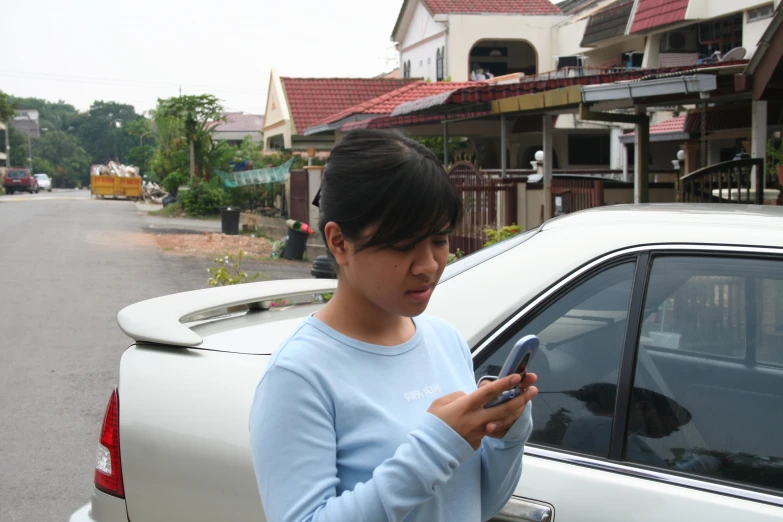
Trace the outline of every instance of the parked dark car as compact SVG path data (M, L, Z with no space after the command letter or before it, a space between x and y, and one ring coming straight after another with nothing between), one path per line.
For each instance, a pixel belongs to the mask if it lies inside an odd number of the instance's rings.
M10 168L4 177L3 182L3 186L7 194L12 194L15 192L25 191L29 193L39 193L39 185L37 179L32 175L28 169L18 168Z

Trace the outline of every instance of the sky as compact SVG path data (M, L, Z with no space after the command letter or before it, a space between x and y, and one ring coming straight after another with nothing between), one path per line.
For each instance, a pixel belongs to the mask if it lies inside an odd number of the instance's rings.
M395 69L398 61L390 36L403 0L244 0L227 2L196 0L136 0L128 3L111 0L6 0L0 3L5 13L0 42L4 51L0 63L0 90L21 97L36 97L52 101L63 100L84 112L96 100L121 102L133 105L140 114L155 107L158 99L184 94L213 94L221 99L226 110L260 114L264 112L270 72L274 67L281 76L310 77L371 77Z
M395 52L390 37L402 0L264 0L229 2L194 0L136 0L128 3L109 0L77 0L71 3L60 0L4 0L4 29L0 34L3 55L0 59L0 89L15 96L67 101L79 110L87 110L95 99L132 104L139 113L154 108L158 99L184 94L212 93L221 99L226 110L263 114L271 68L275 68L281 76L330 77L370 77L396 68Z

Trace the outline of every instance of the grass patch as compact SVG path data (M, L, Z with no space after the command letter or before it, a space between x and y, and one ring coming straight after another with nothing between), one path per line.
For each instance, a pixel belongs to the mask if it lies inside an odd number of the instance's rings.
M262 238L267 240L273 243L274 241L269 235L261 231L244 230L240 224L239 234L245 236L249 236L253 235L257 238Z

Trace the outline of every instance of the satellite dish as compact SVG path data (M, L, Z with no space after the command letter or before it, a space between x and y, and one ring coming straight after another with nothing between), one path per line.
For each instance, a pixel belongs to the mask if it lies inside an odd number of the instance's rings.
M722 57L720 61L723 62L741 60L745 57L747 50L743 47L736 47L728 52Z

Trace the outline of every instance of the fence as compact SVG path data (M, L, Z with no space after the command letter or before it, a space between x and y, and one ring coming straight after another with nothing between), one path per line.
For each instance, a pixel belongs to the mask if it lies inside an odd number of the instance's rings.
M490 228L499 228L515 223L517 214L517 181L505 181L487 176L475 169L474 165L469 162L456 162L448 172L451 182L463 203L463 220L450 237L450 248L453 253L458 249L467 254L474 252L482 248L487 239L485 229Z
M759 158L735 160L711 165L693 172L679 179L678 195L681 202L689 202L763 204L764 196L764 160Z
M552 179L552 191L553 201L552 206L555 215L566 213L602 206L604 203L604 180L598 179L583 179L575 178L560 177Z
M303 169L291 169L289 178L290 184L290 196L291 206L289 215L291 219L307 223L310 221L310 205L308 185L308 178L307 171Z

